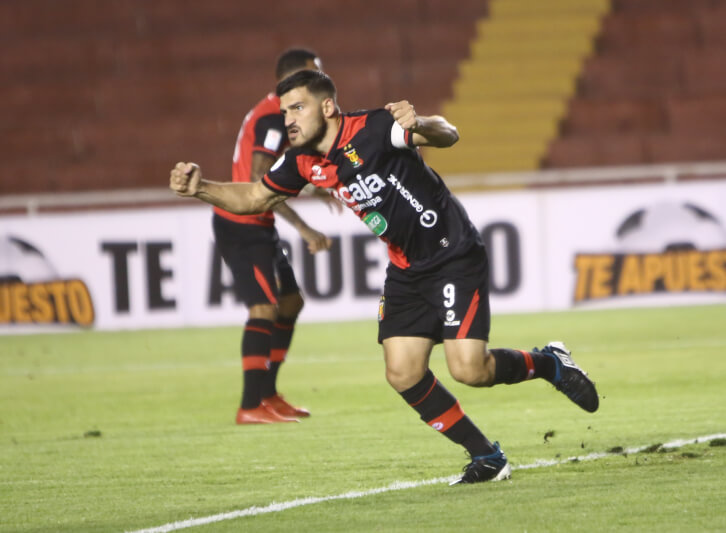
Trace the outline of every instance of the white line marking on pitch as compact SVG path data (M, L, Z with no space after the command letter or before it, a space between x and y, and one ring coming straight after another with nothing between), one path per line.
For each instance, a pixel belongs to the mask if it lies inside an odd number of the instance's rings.
M331 496L302 498L284 502L270 504L262 507L254 506L244 509L203 517L174 522L160 526L131 532L132 533L164 533L207 524L243 517L283 511L288 509L330 501L359 498L394 491L415 488L423 486L451 482L459 477L459 475L418 481L397 481L387 486L361 491L353 491ZM521 470L546 467L577 461L589 461L617 455L638 453L647 450L651 445L625 449L621 452L609 452L593 453L583 456L575 456L564 459L554 460L539 460L530 464L513 466L513 470ZM661 444L661 448L668 449L676 449L686 445L707 442L715 439L726 438L726 433L722 433L689 439L681 439Z

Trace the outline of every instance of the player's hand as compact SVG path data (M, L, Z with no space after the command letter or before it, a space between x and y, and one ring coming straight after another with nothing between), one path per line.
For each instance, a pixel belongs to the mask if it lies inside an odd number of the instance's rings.
M331 213L338 214L342 213L343 209L342 203L338 200L328 191L324 189L316 188L313 194L316 198L320 199L324 204L326 204Z
M323 234L309 227L301 230L300 233L302 237L306 242L310 253L314 254L320 251L327 250L332 246L332 240Z
M180 162L171 170L170 177L170 189L174 191L177 195L185 197L195 196L199 190L199 186L202 176L200 167L194 163L188 163Z
M414 106L407 101L403 100L398 102L386 104L385 109L389 111L398 124L404 129L413 131L419 124L417 116L415 112Z

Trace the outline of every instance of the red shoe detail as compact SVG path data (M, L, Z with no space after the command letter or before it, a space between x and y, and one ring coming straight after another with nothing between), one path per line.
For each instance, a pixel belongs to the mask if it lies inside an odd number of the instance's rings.
M249 424L263 424L287 422L300 422L295 418L290 418L282 416L265 405L261 405L252 409L245 409L239 408L236 417L236 424L240 425Z
M268 406L281 415L287 417L310 417L310 411L301 407L296 407L288 403L279 393L275 395L267 398L263 398L262 405Z

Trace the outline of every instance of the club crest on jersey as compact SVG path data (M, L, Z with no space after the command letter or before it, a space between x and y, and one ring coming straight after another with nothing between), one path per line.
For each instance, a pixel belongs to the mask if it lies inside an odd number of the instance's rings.
M351 144L347 144L344 148L344 154L352 164L353 168L357 168L361 166L364 161L360 158L355 149Z

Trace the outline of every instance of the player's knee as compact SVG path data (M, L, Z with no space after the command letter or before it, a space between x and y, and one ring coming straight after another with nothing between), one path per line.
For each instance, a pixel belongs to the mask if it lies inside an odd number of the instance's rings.
M476 387L488 387L493 385L493 375L485 364L474 364L470 361L459 361L449 365L450 373L454 380L465 385Z
M386 378L391 387L397 391L401 392L410 388L417 384L423 377L423 373L419 372L415 369L404 366L386 365Z
M285 295L280 298L279 305L279 315L288 319L295 319L301 312L304 306L304 300L301 294L298 292Z
M249 318L259 319L263 319L268 320L274 322L277 318L278 315L277 308L274 304L259 304L253 305L249 308Z

